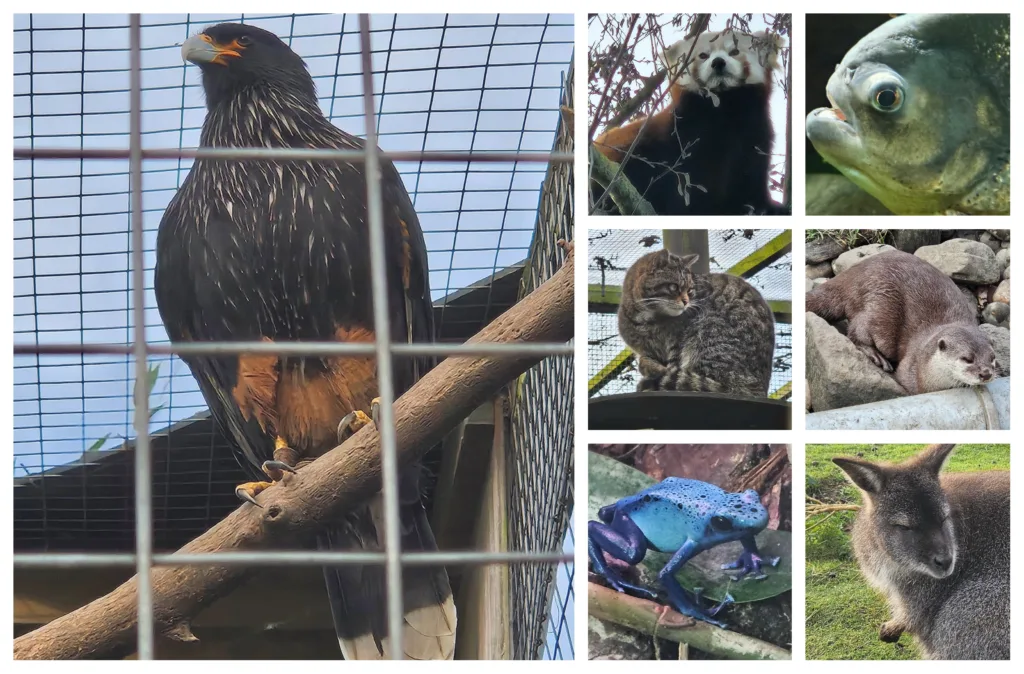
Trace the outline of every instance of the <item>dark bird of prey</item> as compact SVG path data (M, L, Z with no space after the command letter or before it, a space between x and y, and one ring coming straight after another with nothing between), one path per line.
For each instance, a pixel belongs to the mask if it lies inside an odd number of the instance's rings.
M163 216L158 232L155 290L161 318L172 341L319 341L370 342L374 340L366 182L364 163L289 161L220 161L197 159ZM257 505L256 495L289 472L329 450L365 423L378 389L373 357L279 357L275 355L185 356L215 419L232 439L240 462L257 480L237 487L236 495ZM320 110L313 81L300 57L274 34L249 25L219 24L188 39L182 47L182 58L199 66L208 109L201 135L202 147L247 147L363 149L364 141L334 127ZM412 202L392 162L382 159L381 171L387 260L388 304L393 342L430 342L434 336L425 242ZM343 656L347 659L374 659L388 656L384 567L343 565L324 569L330 605ZM410 567L404 570L404 656L414 659L449 659L454 651L456 616L447 574L443 568ZM325 522L316 542L321 549L383 549L383 504L380 496L336 522ZM437 549L420 499L419 465L401 473L402 549L408 551ZM395 394L403 393L433 364L431 360L402 358L395 361Z

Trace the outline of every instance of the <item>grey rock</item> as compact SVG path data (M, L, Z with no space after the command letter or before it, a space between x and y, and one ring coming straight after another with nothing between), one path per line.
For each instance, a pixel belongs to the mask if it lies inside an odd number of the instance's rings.
M805 243L805 257L807 265L813 265L834 259L847 250L847 246L831 237L826 235L821 238Z
M991 229L986 231L993 236L1001 241L1008 242L1010 241L1010 229Z
M992 325L1005 327L1006 322L1010 316L1010 305L1000 302L991 302L984 307L982 314L982 318L985 323Z
M1004 270L1002 276L1002 278L1008 280L1010 277L1010 267L1008 264L1007 266Z
M992 344L1002 376L1010 376L1010 329L1003 327L999 327L987 324L983 324L978 327L988 338Z
M814 279L812 282L813 287L816 288L825 283L830 279L827 278L817 278L819 279Z
M807 386L810 393L812 409L817 412L854 405L879 401L906 395L906 391L892 377L873 364L852 342L816 314L806 312L806 352Z
M978 298L975 292L969 288L961 285L956 286L967 298L971 302L971 306L978 308L979 302Z
M590 660L652 660L655 656L653 638L614 623L588 616L588 655Z
M850 250L844 253L832 262L834 274L838 276L842 272L869 257L876 254L890 250L894 250L893 246L886 244L868 244Z
M1010 250L1007 248L1002 248L996 252L996 260L999 267L1001 271L1006 269L1010 262Z
M898 229L892 231L893 241L894 246L899 250L912 254L920 247L939 244L941 239L941 230Z
M962 239L952 239L938 245L922 247L914 253L956 281L976 285L987 285L999 281L1001 271L991 248L979 242Z
M828 278L833 276L832 262L827 260L819 263L806 265L805 270L805 277L812 280L819 278Z
M814 287L813 280L809 278L805 278L805 294L810 292Z
M994 252L998 252L1001 248L1001 241L993 236L988 232L982 232L978 238L979 242L989 247Z
M1010 283L1008 280L1004 280L999 283L993 296L993 301L1010 305Z

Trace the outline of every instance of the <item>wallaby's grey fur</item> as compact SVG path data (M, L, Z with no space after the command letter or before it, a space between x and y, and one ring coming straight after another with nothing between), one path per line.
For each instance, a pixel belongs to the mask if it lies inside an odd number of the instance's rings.
M880 627L880 640L896 641L904 630L915 636L927 659L1010 659L1010 476L1008 471L938 474L954 445L933 445L901 464L874 463L855 458L832 459L864 494L863 508L857 516L852 533L853 548L861 570L869 583L887 597L893 618Z

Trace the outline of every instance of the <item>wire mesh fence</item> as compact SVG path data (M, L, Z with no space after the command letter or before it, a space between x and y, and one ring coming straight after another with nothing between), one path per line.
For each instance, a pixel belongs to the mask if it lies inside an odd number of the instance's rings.
M554 549L572 536L571 527L574 423L573 392L573 362L572 358L554 357L543 361L520 378L513 396L510 475L510 536L513 548L519 549L532 543L543 549ZM513 635L513 657L526 659L538 656L542 645L544 655L572 658L572 612L564 610L573 597L571 565L558 568L520 565L512 568L513 623L528 629L517 629ZM541 197L536 234L520 291L520 298L533 291L561 266L564 254L557 241L572 239L574 218L573 203L573 168L571 164L552 166ZM570 126L561 123L554 150L572 152L573 132ZM561 106L573 108L572 88L567 86ZM549 620L534 618L542 611ZM572 83L571 68L565 80ZM545 624L550 621L550 631L546 633Z
M95 550L123 553L95 563L136 563L140 569L139 658L152 657L152 630L145 620L152 601L145 583L152 550L172 550L237 506L230 489L243 474L230 456L189 371L172 353L191 347L168 344L152 293L156 229L165 207L198 155L243 158L262 151L279 159L324 158L325 151L195 150L205 112L198 75L181 62L180 43L207 25L224 21L251 23L276 33L303 57L317 86L321 107L333 124L371 141L366 152L334 153L373 169L377 145L395 161L424 229L440 340L462 341L515 302L517 285L532 288L558 266L549 235L571 238L572 210L536 212L546 171L562 170L544 194L571 198L571 188L554 186L571 164L571 145L552 149L573 39L572 15L372 16L339 15L229 16L20 15L15 17L15 363L16 550L70 551L87 539ZM565 394L545 379L571 365L570 348L554 345L457 347L438 344L433 353L558 353L529 374L514 403L518 420L534 418L522 410L567 411L571 438L571 394L563 401L527 397ZM537 554L533 563L512 566L547 574L528 598L544 595L548 602L525 611L524 633L543 634L557 560L571 577L566 554ZM382 341L364 345L273 345L275 352L373 354L382 364L425 348ZM568 518L564 497L548 528L514 537L515 551L561 551ZM534 450L565 461L565 437L552 438L541 450L534 421L524 421L512 457ZM386 477L393 472L394 443L389 396L382 391L382 439ZM558 638L546 651L534 635L517 656L567 657ZM18 555L16 566L82 564L84 559ZM371 558L395 571L399 561L392 545L387 555ZM528 486L563 482L572 471L570 451L562 474ZM371 259L382 256L382 242L371 241ZM378 300L385 280L373 267ZM324 560L280 553L279 560ZM370 230L376 226L371 183ZM394 505L396 496L385 483L385 500ZM366 83L374 92L364 110ZM529 558L508 553L498 561ZM238 353L239 343L218 347ZM488 559L467 554L468 564ZM174 563L157 553L157 563Z
M639 381L639 374L628 348L619 336L617 318L618 291L630 266L642 256L663 247L663 231L651 229L589 229L588 234L589 248L588 270L589 298L588 321L588 387L590 396L634 392ZM774 362L769 394L786 399L792 379L792 320L779 317L787 315L791 294L792 253L773 253L789 242L787 230L755 230L725 229L708 231L710 273L739 273L771 303L776 312L776 341Z

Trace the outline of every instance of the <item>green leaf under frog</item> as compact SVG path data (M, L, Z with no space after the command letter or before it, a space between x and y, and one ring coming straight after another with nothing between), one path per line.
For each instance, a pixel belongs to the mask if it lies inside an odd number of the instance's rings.
M736 572L723 570L721 566L735 560L742 550L742 544L738 541L723 544L702 552L683 566L675 576L682 586L690 590L702 587L702 596L719 601L728 591L738 603L759 601L773 597L792 589L791 563L792 565L791 532L764 529L756 537L758 548L763 556L779 556L780 561L777 567L762 567L768 578L757 580L747 577L737 582L729 575ZM647 475L613 459L589 451L589 468L588 519L597 520L597 510L641 491L657 482ZM672 554L649 551L639 566L641 582L653 588L659 588L657 574L670 558Z

